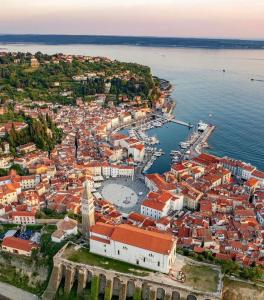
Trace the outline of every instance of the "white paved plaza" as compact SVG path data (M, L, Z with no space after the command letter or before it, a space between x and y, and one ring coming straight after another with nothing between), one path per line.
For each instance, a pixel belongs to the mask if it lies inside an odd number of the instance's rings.
M128 187L120 184L113 183L109 183L104 186L101 192L104 199L105 199L111 202L115 205L119 207L125 208L129 208L133 207L137 204L138 200L138 197L135 191Z

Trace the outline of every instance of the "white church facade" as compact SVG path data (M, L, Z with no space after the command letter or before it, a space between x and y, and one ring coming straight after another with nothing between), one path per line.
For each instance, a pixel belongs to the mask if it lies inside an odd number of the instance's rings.
M164 273L169 273L170 269L176 258L176 240L172 235L143 229L128 224L112 225L98 222L90 228L90 252L118 260L124 261L128 263L152 270Z

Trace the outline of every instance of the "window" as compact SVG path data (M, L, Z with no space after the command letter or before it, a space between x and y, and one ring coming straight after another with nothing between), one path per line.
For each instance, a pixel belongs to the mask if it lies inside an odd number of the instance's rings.
M145 263L146 260L144 256L143 260Z
M139 264L139 260L137 258L136 263L138 266Z
M120 255L120 250L118 250L118 255Z
M160 262L158 262L158 268L160 266Z

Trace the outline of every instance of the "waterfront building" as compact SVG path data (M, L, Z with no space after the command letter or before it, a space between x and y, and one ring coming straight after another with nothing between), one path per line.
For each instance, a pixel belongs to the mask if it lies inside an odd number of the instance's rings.
M252 174L256 168L250 164L248 164L239 160L237 160L227 157L223 157L225 158L220 159L220 163L227 169L231 171L232 175L233 175L239 178L246 180L250 179Z
M251 175L251 177L257 179L259 182L260 187L262 187L263 189L264 185L264 172L258 170L254 170Z
M90 234L90 251L96 254L127 262L145 268L165 273L169 273L170 270L176 259L176 239L170 234L151 231L125 224L115 225L101 223L97 223L91 227Z
M134 145L128 148L128 155L133 157L133 158L135 162L142 162L144 158L145 152L145 148L143 144L138 144Z

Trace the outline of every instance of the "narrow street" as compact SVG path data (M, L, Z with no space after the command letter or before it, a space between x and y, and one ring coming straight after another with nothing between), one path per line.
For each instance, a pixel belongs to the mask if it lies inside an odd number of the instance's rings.
M0 282L0 299L3 300L38 300L39 298L39 297L35 295L18 288L15 287L6 283Z

